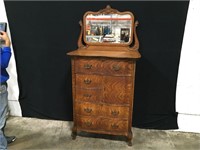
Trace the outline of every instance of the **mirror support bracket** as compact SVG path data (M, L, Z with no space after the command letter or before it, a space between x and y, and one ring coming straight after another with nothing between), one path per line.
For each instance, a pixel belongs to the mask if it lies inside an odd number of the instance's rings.
M137 21L135 21L134 26L134 42L135 40L134 45L135 46L129 47L129 50L131 50L135 51L139 49L139 41L137 36L136 29L139 24L139 22Z
M82 21L79 21L79 26L80 24L81 30L79 35L78 44L77 42L78 45L79 50L81 48L85 48L85 45L83 43L83 25Z

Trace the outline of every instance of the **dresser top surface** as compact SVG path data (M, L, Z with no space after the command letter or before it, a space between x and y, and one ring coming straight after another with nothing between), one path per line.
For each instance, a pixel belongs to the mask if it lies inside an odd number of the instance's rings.
M90 49L77 49L77 50L67 53L67 55L74 56L83 56L98 57L102 57L119 58L125 58L136 59L141 57L140 53L138 51L124 50L115 50L117 51L110 50L104 49L106 50L98 50L94 49L96 50Z

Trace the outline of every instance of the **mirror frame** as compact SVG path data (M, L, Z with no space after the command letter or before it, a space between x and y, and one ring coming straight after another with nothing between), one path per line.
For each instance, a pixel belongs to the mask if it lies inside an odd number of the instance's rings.
M134 30L134 15L129 11L127 11L121 12L117 10L112 8L108 5L107 6L105 9L102 9L96 12L92 11L88 11L84 14L83 19L83 38L84 42L88 45L94 45L99 46L97 45L106 46L130 46L128 45L132 44L133 40L133 36L135 31ZM127 15L127 14L131 16L132 20L131 29L130 38L129 42L123 43L111 43L107 42L103 43L97 42L88 42L86 39L86 19L87 15L89 15L90 14L96 15L109 14L114 14L123 15Z

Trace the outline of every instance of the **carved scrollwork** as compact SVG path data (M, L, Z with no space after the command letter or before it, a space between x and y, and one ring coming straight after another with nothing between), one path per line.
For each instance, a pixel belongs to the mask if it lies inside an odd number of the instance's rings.
M119 13L119 11L115 9L111 8L111 6L109 5L107 5L106 8L103 9L98 12L99 13L106 14L115 13Z

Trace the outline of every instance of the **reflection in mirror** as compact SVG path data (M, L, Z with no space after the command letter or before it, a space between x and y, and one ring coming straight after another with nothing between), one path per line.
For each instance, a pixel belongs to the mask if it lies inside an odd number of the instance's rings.
M86 17L85 32L86 38L86 42L113 43L129 43L131 39L132 29L132 18L130 14L122 14L124 15L116 14L100 14L96 15L92 14L88 14Z

